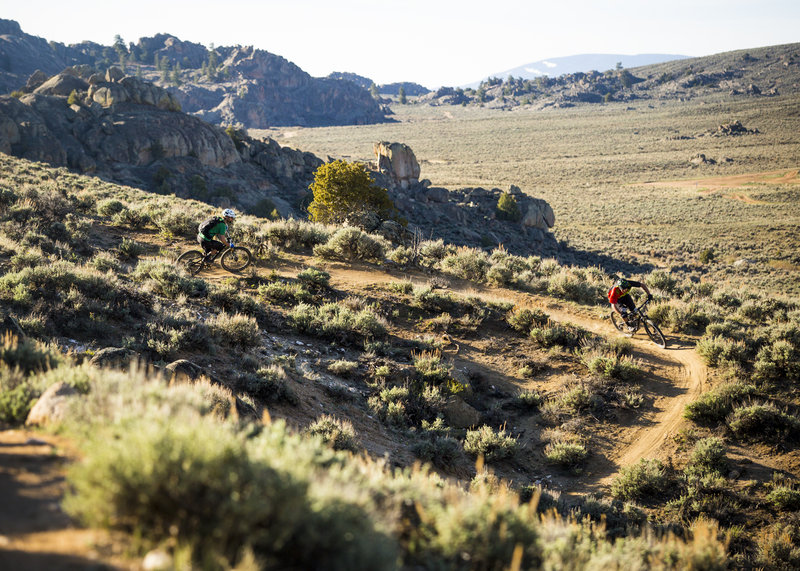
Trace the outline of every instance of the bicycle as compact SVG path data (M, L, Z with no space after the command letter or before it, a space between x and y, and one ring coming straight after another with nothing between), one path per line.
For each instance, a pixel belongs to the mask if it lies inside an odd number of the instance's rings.
M176 264L183 267L189 274L194 276L204 269L211 266L215 260L219 257L220 265L228 271L234 273L241 272L251 264L253 257L250 251L244 247L232 245L224 249L220 256L217 251L212 251L206 254L199 250L190 250L180 255L176 260Z
M611 320L615 328L619 331L631 336L635 334L642 326L649 337L658 347L666 348L667 342L665 337L658 326L646 315L645 310L651 299L647 299L646 301L627 314L627 320L623 319L617 312L612 310L611 315Z

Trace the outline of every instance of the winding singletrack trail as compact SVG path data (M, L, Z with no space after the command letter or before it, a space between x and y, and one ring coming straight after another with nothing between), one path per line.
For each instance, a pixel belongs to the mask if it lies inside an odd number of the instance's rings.
M136 564L122 557L114 541L103 531L77 529L59 507L66 485L64 474L66 466L74 457L65 451L58 437L21 430L0 430L0 498L10 510L0 510L0 569L30 569L35 571L58 568L83 568L95 566L118 569L136 568ZM691 346L672 338L667 349L660 349L647 338L640 335L631 339L635 357L651 370L642 381L642 390L652 400L634 421L621 424L613 436L598 444L598 451L579 480L565 487L564 492L569 495L605 491L621 468L635 463L641 458L663 458L667 452L665 444L679 430L685 405L699 396L706 382L706 367ZM508 301L520 306L539 307L557 321L571 322L593 332L608 336L619 335L607 318L552 300L513 290L496 288L449 278L449 290L459 294L477 296L488 301ZM332 287L351 290L408 279L416 285L426 285L431 277L419 272L397 271L337 264L322 264L330 274ZM207 279L218 280L231 276L226 271L216 269L203 275ZM278 268L278 272L293 276L305 265L302 261L293 268ZM256 266L258 273L267 268Z
M707 382L707 368L691 344L669 337L667 349L662 349L640 334L631 339L636 359L653 366L660 374L646 376L642 383L642 391L652 397L652 403L636 422L624 427L618 439L602 450L603 457L588 468L579 482L566 492L582 494L606 490L621 468L634 464L641 458L664 458L667 440L677 434L682 423L685 406L700 396ZM506 300L521 306L535 306L545 311L556 321L571 322L595 333L607 336L620 335L608 318L580 314L549 298L540 298L528 293L491 287L454 279L450 283L450 289L457 293L477 296L489 300ZM331 274L331 283L349 287L367 284L386 283L400 279L409 279L416 285L426 285L428 277L410 272L397 273L371 270L367 271L333 265L325 269Z

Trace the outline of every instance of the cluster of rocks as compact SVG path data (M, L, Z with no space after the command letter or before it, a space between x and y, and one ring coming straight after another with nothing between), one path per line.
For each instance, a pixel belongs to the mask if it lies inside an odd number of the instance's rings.
M182 112L176 98L166 90L135 77L124 75L118 68L110 68L104 75L92 74L91 70L72 68L49 78L41 72L33 74L26 85L26 93L19 97L0 96L0 152L104 177L112 181L158 192L170 191L181 197L199 198L217 206L233 206L248 210L266 199L284 216L297 215L297 206L305 196L315 170L323 161L314 155L281 146L271 139L256 140L240 134L235 141L222 129Z
M739 121L737 120L730 123L719 125L716 131L712 133L715 136L736 136L752 134L757 134L759 133L758 129L748 129Z
M201 44L184 41L170 34L159 34L125 46L103 46L89 41L68 46L24 33L16 21L0 19L0 93L10 93L21 89L27 78L39 69L47 78L68 67L106 70L109 65L109 54L116 61L118 51L143 78L164 86L185 111L199 116L213 123L226 125L239 124L247 128L264 128L289 125L316 126L363 124L386 122L391 111L371 96L367 88L345 79L315 78L282 57L251 47L234 46L209 49ZM163 69L180 71L178 84L164 81Z
M221 64L229 79L217 82L184 81L182 85L167 87L182 103L184 110L213 123L224 124L240 124L253 129L261 129L277 126L317 126L369 124L387 121L388 110L372 97L368 91L351 81L325 78L314 78L284 58L252 47L235 47Z
M478 247L493 248L501 244L510 253L522 255L538 254L555 255L558 251L558 244L550 230L555 224L555 213L546 201L528 196L518 187L513 185L506 191L500 189L462 188L453 190L432 186L428 180L419 181L420 169L413 152L406 144L379 142L373 146L378 160L377 170L373 175L377 183L389 190L389 195L401 215L411 222L407 231L414 233L421 239L442 238L447 242ZM500 197L505 192L512 196L520 213L519 220L507 220L498 216L497 208ZM398 241L396 224L384 224L381 228L394 241Z

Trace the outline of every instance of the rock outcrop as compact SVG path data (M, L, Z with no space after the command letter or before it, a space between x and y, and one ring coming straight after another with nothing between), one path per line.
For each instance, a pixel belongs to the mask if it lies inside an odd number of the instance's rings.
M390 111L372 97L367 89L351 81L328 78L315 78L282 57L251 47L219 47L211 50L200 44L183 41L169 34L159 34L122 48L114 48L89 42L66 46L24 33L16 21L0 19L0 94L21 90L31 93L43 83L42 74L48 79L70 66L86 66L104 74L109 65L109 58L119 62L116 50L123 49L122 57L131 64L128 69L141 74L141 78L166 87L183 109L213 123L226 125L237 124L252 128L292 125L315 126L364 124L385 122ZM92 94L101 103L120 102L125 93L119 89L120 76L104 79L109 85L98 87Z
M258 140L237 133L236 141L222 129L182 112L175 96L166 90L112 68L104 76L92 75L87 80L74 70L67 70L43 81L30 93L20 97L0 96L0 152L102 176L119 183L203 200L217 206L235 206L245 210L267 203L285 216L298 214L296 207L306 194L314 172L322 161L312 154L282 147L270 139ZM69 94L77 94L77 103L70 103Z
M389 190L389 195L401 216L410 222L406 229L391 221L377 222L370 230L379 232L394 242L407 241L415 236L422 239L441 238L450 243L491 248L501 245L511 253L522 255L538 254L555 255L558 251L558 244L550 230L555 224L555 214L547 201L529 196L513 184L507 192L514 199L521 214L519 221L506 221L497 216L498 199L505 192L500 189L469 188L451 189L431 186L427 180L403 184L394 176L396 165L405 165L397 169L402 173L413 172L419 177L418 165L411 149L402 143L375 143L374 148L379 160L372 175L377 184ZM389 157L402 157L397 163ZM389 152L390 148L396 149L394 153Z
M234 48L221 65L232 80L222 83L185 83L178 87L169 88L182 103L184 110L212 123L225 124L241 124L249 128L261 129L276 126L298 125L308 126L349 125L377 123L386 121L386 112L367 90L348 80L340 79L314 78L294 64L279 56L249 47Z
M419 183L420 167L412 150L406 145L402 143L376 142L373 149L377 159L377 164L379 172L389 177L395 185L399 185L402 189Z
M26 420L26 425L43 426L49 426L56 425L65 419L69 407L71 403L78 394L76 389L64 382L57 382L49 387L39 398L30 411Z

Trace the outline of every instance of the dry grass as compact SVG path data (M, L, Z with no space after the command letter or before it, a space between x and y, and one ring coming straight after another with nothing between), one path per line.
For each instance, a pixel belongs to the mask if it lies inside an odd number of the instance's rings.
M712 276L785 293L800 293L797 266L800 261L796 228L800 217L800 190L796 184L781 184L779 175L745 186L733 193L705 188L704 184L647 185L641 183L691 180L740 174L797 169L800 152L800 102L796 97L732 98L719 95L689 102L639 102L586 106L564 109L499 111L470 107L395 106L397 123L347 127L277 129L265 132L283 144L325 155L370 162L373 142L381 140L403 141L413 149L421 165L421 176L436 185L451 188L475 186L507 188L512 184L550 203L556 214L555 235L570 246L562 255L582 261L584 251L604 253L614 259L644 266L670 268L697 279ZM710 137L718 125L736 120L760 133L736 137ZM690 160L700 152L718 161L716 165L694 166ZM700 253L713 248L714 263L700 264ZM742 258L750 262L735 265Z

